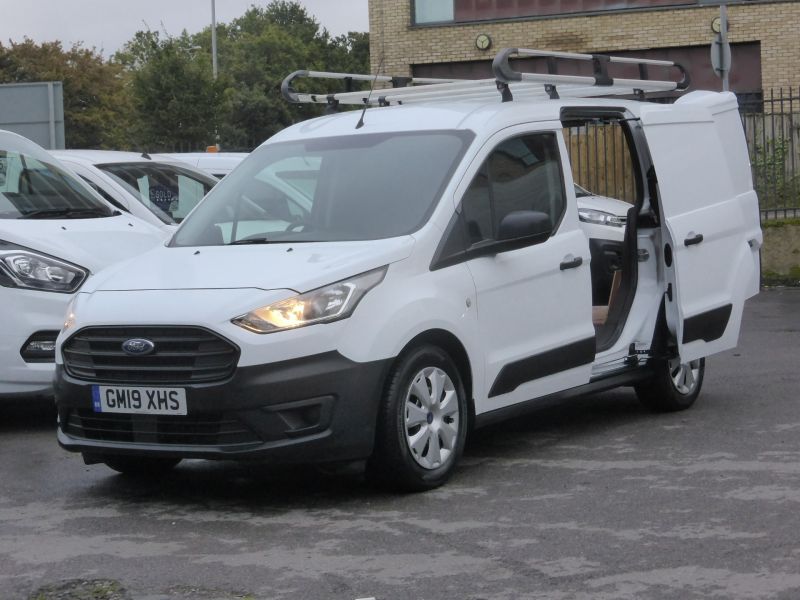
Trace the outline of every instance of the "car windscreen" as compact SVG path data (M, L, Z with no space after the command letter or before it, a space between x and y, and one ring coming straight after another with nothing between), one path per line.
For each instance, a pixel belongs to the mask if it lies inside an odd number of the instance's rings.
M161 220L166 223L180 223L186 216L215 185L218 181L212 177L167 163L132 162L128 163L98 164L97 168L109 174Z
M0 219L61 219L109 217L115 212L85 187L73 176L65 172L59 167L19 151L0 150Z
M362 134L276 143L262 146L221 182L182 226L170 244L176 246L371 240L406 235L419 229L429 216L474 136L470 131L433 131Z

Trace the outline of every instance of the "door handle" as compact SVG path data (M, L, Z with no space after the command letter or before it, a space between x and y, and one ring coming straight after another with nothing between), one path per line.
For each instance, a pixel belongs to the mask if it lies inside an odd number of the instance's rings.
M560 270L563 271L569 269L577 268L581 266L583 262L582 257L577 257L571 260L566 260L560 263Z
M684 241L685 246L688 247L694 245L700 244L704 238L702 234L697 234L692 237L687 237Z

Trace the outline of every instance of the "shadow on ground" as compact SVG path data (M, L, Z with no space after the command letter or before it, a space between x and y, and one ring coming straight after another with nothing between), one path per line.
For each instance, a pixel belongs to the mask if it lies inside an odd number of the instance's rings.
M56 423L57 412L53 400L44 398L16 399L0 399L0 434L13 431L20 432L28 430L32 431L53 430Z
M96 500L135 503L162 502L185 507L221 508L227 505L236 507L236 511L295 508L321 509L339 506L343 503L378 501L385 505L405 502L396 493L375 488L366 482L363 473L364 463L339 464L324 467L296 466L280 467L256 462L186 460L165 476L157 477L133 477L116 474L102 464L85 468L97 474L83 489L87 497ZM466 448L463 463L454 476L454 483L463 478L481 481L480 470L493 468L482 464L488 459L529 458L546 447L629 424L659 418L642 409L631 392L620 390L563 402L556 406L541 407L521 418L475 431Z

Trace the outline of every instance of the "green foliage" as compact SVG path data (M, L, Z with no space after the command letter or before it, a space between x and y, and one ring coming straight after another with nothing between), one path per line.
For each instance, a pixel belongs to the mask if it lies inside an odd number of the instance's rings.
M63 81L64 90L65 127L67 147L149 150L183 150L203 148L219 140L224 149L250 149L286 126L321 113L320 107L289 105L279 93L283 77L298 69L308 69L366 73L369 69L369 34L353 32L333 38L297 1L275 0L263 7L254 5L236 20L217 25L219 76L215 81L212 75L210 26L197 33L172 36L154 31L140 31L108 62L97 52L77 45L65 50L58 41L38 44L28 39L5 47L0 43L0 82ZM321 91L337 89L333 85Z
M786 226L800 226L800 218L796 218L792 219L788 219L772 220L765 221L761 223L761 229L776 228L780 228Z
M280 95L280 85L284 77L294 70L305 69L357 72L367 72L369 65L369 38L367 33L352 33L332 38L299 3L277 0L264 7L252 6L241 17L217 26L219 77L215 83L211 75L211 27L190 36L185 32L179 37L162 39L157 32L140 32L113 58L130 73L132 98L137 126L134 138L141 148L200 147L214 143L216 134L224 149L245 149L253 147L288 125L322 113L318 107L289 105Z
M218 100L223 90L223 81L213 81L209 59L201 55L188 34L161 39L158 32L139 32L115 57L115 61L128 70L130 79L129 89L134 113L131 123L131 138L136 149L149 150L179 146L193 147L209 143L213 140Z
M800 287L800 267L793 267L790 271L788 275L769 270L764 270L762 273L762 282L765 287L777 286Z
M66 142L69 147L90 148L94 147L107 148L117 147L126 142L125 120L130 111L130 106L124 93L125 79L122 68L118 65L106 62L94 49L85 49L79 43L66 50L57 41L38 44L27 38L21 43L10 42L9 46L0 45L0 83L16 83L46 81L63 81L63 87Z
M761 209L792 207L800 205L800 175L788 176L786 164L792 150L790 140L783 138L768 139L763 145L756 143L751 148L751 163L754 173L754 186L759 197Z

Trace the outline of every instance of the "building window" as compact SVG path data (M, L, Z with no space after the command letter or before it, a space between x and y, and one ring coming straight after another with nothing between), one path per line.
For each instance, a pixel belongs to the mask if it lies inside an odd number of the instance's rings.
M521 18L550 16L636 9L647 9L677 6L696 6L699 0L411 0L414 7L414 23L420 25L439 23L463 23Z
M415 24L421 24L447 22L454 22L454 4L453 0L414 0L414 8Z

